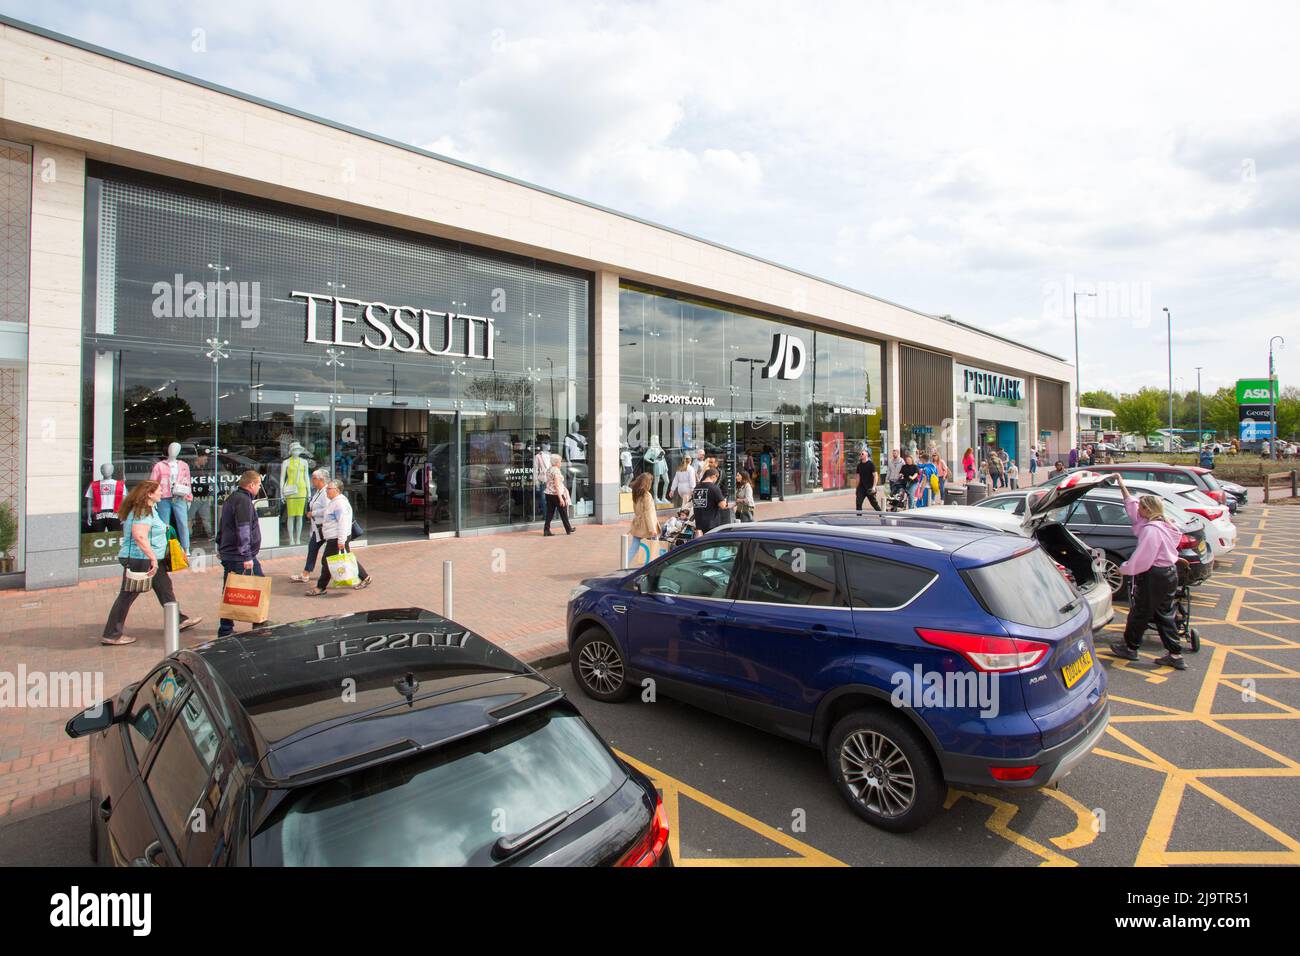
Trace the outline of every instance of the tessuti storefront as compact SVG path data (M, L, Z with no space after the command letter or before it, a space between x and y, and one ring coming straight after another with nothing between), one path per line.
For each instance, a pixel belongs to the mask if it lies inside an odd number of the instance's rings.
M887 435L882 374L882 348L878 343L819 330L745 310L625 282L619 294L620 460L621 511L631 511L630 483L641 472L653 475L652 491L659 502L668 501L671 479L684 459L700 450L718 460L726 493L733 494L737 468L755 476L755 496L762 501L848 488L860 448L869 447L877 461Z
M258 503L264 549L305 544L307 474L318 467L341 479L370 542L524 525L542 518L538 453L562 454L577 516L592 512L590 461L590 278L587 273L189 183L93 163L88 166L86 201L81 514L81 566L114 564L121 538L113 511L123 489L163 475L176 483L160 510L198 553L209 547L220 503L247 468L264 474L264 500Z

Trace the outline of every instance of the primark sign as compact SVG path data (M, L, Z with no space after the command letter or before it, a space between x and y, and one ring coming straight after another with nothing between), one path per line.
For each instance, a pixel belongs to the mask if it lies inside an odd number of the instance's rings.
M1024 400L1024 379L999 373L985 371L965 366L958 366L962 379L962 392L971 396L1011 402L1019 402Z
M418 308L406 305L393 306L382 302L369 302L337 296L294 291L290 297L305 300L305 343L407 353L425 353L432 356L492 360L494 356L494 322L492 318ZM453 350L457 340L464 343L465 351Z

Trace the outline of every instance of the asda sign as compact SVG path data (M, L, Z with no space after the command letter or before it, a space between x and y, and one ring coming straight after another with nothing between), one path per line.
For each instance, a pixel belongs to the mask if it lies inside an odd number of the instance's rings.
M1268 378L1262 379L1239 379L1236 383L1236 399L1238 405L1267 404L1277 399L1277 384L1275 379L1271 384Z

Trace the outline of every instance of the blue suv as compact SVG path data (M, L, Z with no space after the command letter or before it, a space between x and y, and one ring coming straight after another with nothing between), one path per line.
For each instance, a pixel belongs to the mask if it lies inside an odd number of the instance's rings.
M571 593L567 623L573 673L587 695L602 702L626 699L653 680L655 691L822 749L832 780L855 811L870 823L893 832L913 831L942 807L947 785L1033 788L1059 780L1084 758L1105 731L1109 717L1104 670L1095 663L1089 608L1040 546L1017 536L954 529L845 527L769 522L723 526L639 569L586 579Z

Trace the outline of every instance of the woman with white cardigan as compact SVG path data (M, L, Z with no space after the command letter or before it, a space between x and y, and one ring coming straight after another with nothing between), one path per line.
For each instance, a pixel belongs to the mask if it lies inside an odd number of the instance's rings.
M689 456L684 456L679 468L674 474L669 491L669 497L674 499L674 504L679 508L687 507L687 503L691 501L692 493L698 481L697 471L692 467Z

